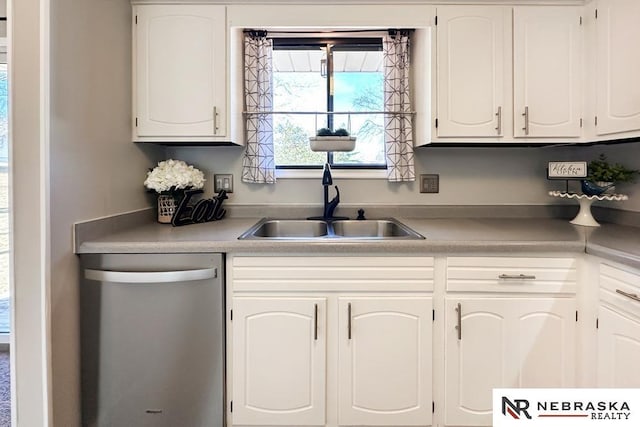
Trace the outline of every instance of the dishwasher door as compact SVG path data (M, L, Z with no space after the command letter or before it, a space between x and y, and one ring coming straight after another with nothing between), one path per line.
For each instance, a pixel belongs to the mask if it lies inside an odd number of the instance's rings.
M81 291L82 335L82 370L83 426L222 427L224 422L224 275L222 254L111 254L82 256L83 280Z

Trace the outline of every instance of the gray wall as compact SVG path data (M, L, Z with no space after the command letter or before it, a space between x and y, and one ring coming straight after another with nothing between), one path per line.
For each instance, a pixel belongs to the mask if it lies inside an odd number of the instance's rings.
M605 146L601 145L589 147L585 150L588 159L596 159L600 153L604 153L610 161L618 162L629 168L640 170L640 141L639 143L612 145ZM636 178L634 183L621 184L616 186L616 192L626 194L630 197L628 201L620 202L603 202L602 205L618 209L640 212L640 176Z
M78 426L80 421L79 392L79 347L78 260L72 251L72 226L74 222L142 208L151 204L144 193L143 182L147 168L153 166L163 148L131 144L131 8L129 0L57 0L51 3L51 75L50 188L51 332L53 425L67 427Z
M359 205L375 204L420 205L493 205L497 204L530 205L542 205L567 202L549 197L547 191L555 189L563 189L563 183L545 180L547 162L553 160L590 160L602 152L610 153L612 160L618 159L627 165L640 168L640 143L616 146L512 148L417 148L416 153L416 173L440 173L440 194L420 194L418 183L395 184L380 180L359 180L335 179L333 183L340 187L342 204ZM208 180L212 181L211 173L233 173L235 190L226 203L233 204L296 204L321 203L322 191L319 179L280 179L276 185L253 185L241 183L242 148L237 147L203 148L174 148L169 151L169 155L192 163L206 171ZM640 211L639 183L619 186L620 191L628 192L632 198L629 202L613 205L617 208Z

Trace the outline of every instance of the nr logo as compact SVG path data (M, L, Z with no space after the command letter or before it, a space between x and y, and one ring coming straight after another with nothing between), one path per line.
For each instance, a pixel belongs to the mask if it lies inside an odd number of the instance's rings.
M514 401L509 400L509 398L502 396L502 414L506 416L508 414L515 419L520 419L520 417L524 415L528 419L532 419L527 410L529 407L529 401L524 399L514 399Z

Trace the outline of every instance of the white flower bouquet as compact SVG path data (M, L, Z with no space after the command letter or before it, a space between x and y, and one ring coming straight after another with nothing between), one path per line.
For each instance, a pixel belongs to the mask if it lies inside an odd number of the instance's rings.
M159 162L154 169L147 173L147 177L144 183L145 187L158 193L163 194L172 194L189 189L199 189L203 188L205 180L203 172L196 168L180 160L169 159L169 160Z

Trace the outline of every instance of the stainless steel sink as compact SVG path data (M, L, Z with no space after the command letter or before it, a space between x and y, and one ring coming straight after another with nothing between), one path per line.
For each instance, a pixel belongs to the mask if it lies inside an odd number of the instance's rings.
M242 238L314 238L326 236L328 233L328 225L325 221L309 220L263 220L249 230L250 234Z
M343 220L333 222L333 232L336 236L350 238L409 238L418 234L397 221L389 219L384 220Z
M342 240L346 239L381 240L424 239L421 235L393 218L370 220L339 220L333 221L309 220L272 219L264 218L240 236L239 239L268 240Z

